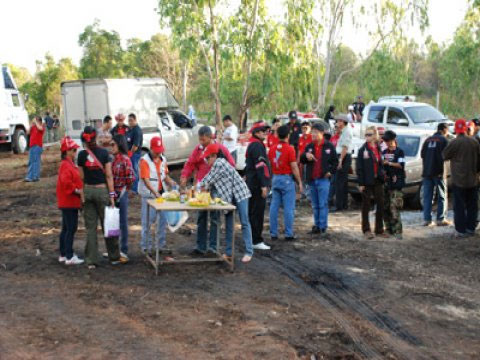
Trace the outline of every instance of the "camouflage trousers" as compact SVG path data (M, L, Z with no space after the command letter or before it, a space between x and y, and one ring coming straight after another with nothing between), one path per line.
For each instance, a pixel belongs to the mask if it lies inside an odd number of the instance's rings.
M385 227L387 232L391 234L402 234L402 229L401 214L400 212L403 207L403 195L402 191L398 190L389 190L385 189L384 206L384 221Z

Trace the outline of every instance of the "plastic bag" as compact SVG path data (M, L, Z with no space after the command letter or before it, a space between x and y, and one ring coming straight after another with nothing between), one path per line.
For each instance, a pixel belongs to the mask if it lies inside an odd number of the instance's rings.
M172 233L179 229L187 220L188 218L188 212L184 211L166 211L165 214L168 228Z
M120 236L120 211L118 208L114 208L108 206L105 207L104 228L104 237L115 237Z

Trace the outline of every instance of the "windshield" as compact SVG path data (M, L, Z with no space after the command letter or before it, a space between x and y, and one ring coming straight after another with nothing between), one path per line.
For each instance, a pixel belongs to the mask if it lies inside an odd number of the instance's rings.
M414 157L417 155L419 147L420 141L420 137L416 136L397 135L397 141L398 147L402 149L403 150L406 157Z
M404 109L407 113L414 123L422 123L441 122L446 120L445 116L432 106L416 106L412 107L407 107Z

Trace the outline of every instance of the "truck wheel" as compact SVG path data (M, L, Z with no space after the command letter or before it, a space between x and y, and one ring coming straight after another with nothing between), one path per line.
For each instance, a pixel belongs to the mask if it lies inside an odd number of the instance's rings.
M25 131L22 129L16 129L13 136L12 141L12 148L14 153L17 154L24 154L27 148L27 137Z
M423 187L421 183L416 193L411 200L410 205L415 209L419 210L423 210ZM434 190L432 202L432 208L436 201L437 197L436 188Z

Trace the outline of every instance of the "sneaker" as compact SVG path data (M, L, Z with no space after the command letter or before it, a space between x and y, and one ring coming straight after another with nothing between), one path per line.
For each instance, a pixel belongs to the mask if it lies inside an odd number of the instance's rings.
M38 177L37 179L33 179L32 182L38 182L39 181Z
M25 177L24 182L33 182L34 180L26 178Z
M373 232L372 234L369 230L368 232L365 232L364 235L365 238L370 240L373 239L374 239L374 237Z
M103 254L102 252L102 257L106 259L108 259L108 252L104 252Z
M247 263L251 261L252 257L253 256L248 255L244 255L241 261L243 262L241 263Z
M319 227L315 226L313 226L311 232L311 234L317 234L321 233L321 229Z
M272 248L263 242L262 242L258 244L254 244L253 247L254 249L259 250L269 250Z
M278 236L271 236L271 241L278 241Z
M66 257L60 256L59 255L58 262L63 263L65 263L66 259L67 261Z
M189 255L192 257L202 257L206 254L198 249L193 249L195 250L191 251Z
M216 250L210 249L205 253L205 255L204 256L208 258L214 258L218 257L217 252L216 254Z
M428 227L434 226L436 224L432 221L425 221L423 224L423 226Z
M120 252L120 256L127 259L128 261L129 259L129 258L127 254L122 252Z
M74 256L70 259L67 259L65 262L66 265L79 265L84 263L84 260L77 257L77 255L72 255Z
M293 236L287 237L285 237L285 241L294 241L298 238L294 235Z

